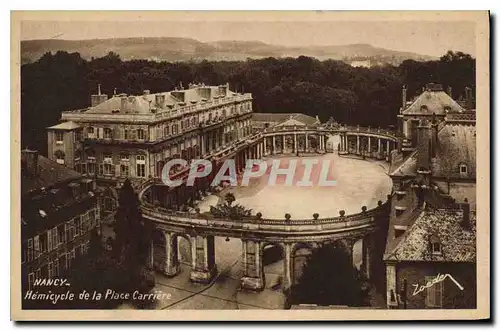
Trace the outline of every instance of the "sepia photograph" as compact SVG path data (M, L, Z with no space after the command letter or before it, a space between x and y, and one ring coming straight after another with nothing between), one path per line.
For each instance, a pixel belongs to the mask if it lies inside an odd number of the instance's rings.
M358 320L484 319L490 317L490 186L489 13L485 11L455 12L281 12L277 11L193 12L15 12L11 13L12 124L11 133L12 204L11 227L11 319L18 320Z

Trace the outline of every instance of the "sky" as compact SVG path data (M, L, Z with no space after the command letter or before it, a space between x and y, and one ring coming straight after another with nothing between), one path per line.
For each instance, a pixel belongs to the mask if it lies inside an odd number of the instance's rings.
M73 40L136 37L179 37L196 39L203 42L223 40L258 41L276 45L293 46L306 46L360 44L369 44L378 47L440 57L449 50L462 51L475 56L475 23L468 21L388 21L304 20L270 21L240 20L236 21L222 20L201 20L179 21L165 20L143 21L22 21L21 26L21 39L66 39Z

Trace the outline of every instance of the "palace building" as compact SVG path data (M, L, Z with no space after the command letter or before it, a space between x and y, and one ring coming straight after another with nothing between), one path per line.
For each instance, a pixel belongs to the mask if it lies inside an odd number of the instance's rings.
M475 110L464 108L452 99L439 84L428 84L421 94L411 102L406 102L406 88L402 92L403 100L399 118L399 127L402 133L399 149L392 152L390 176L393 182L393 195L385 254L387 291L387 306L397 308L471 308L475 303L475 256L476 220L475 216L476 202L476 141ZM424 285L439 275L451 274L458 283L467 284L467 288L461 291L454 282L447 279L412 295L414 284ZM466 104L471 105L470 99Z
M27 290L33 289L35 280L56 277L64 277L71 269L75 261L81 256L85 255L89 247L90 231L99 227L99 208L95 191L95 181L75 171L39 155L36 151L24 150L21 153L21 262L21 269L23 293Z

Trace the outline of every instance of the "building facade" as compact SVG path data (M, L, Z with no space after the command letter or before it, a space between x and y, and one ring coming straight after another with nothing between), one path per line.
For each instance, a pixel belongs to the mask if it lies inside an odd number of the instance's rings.
M58 277L64 277L71 269L76 260L81 256L85 255L89 247L90 233L93 229L98 229L100 224L97 198L94 181L58 163L41 156L36 151L22 150L21 157L21 252L22 283L23 293L34 288L35 279L44 279Z
M393 196L385 255L386 271L387 305L394 308L472 308L471 304L475 305L475 283L475 222L476 196L476 138L475 111L463 108L446 93L439 84L428 84L421 94L411 102L406 102L406 88L402 93L402 106L399 117L399 127L402 136L399 147L391 153L391 164L390 175L393 182ZM449 274L466 284L467 291L457 290L454 282L446 279L413 295L406 292L417 284L425 285L440 275Z

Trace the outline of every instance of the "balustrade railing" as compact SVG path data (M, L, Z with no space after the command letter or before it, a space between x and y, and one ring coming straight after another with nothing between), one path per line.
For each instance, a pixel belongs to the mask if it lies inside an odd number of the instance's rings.
M389 204L389 200L372 209L358 213L344 216L316 219L292 219L288 220L284 219L269 219L257 218L256 216L246 217L240 220L235 220L216 218L212 215L208 213L178 212L168 210L161 207L155 207L148 203L144 203L141 208L144 216L148 216L161 222L172 222L186 227L193 226L202 226L214 228L231 229L265 230L288 231L293 232L350 228L375 223L375 218L382 212L386 211Z

